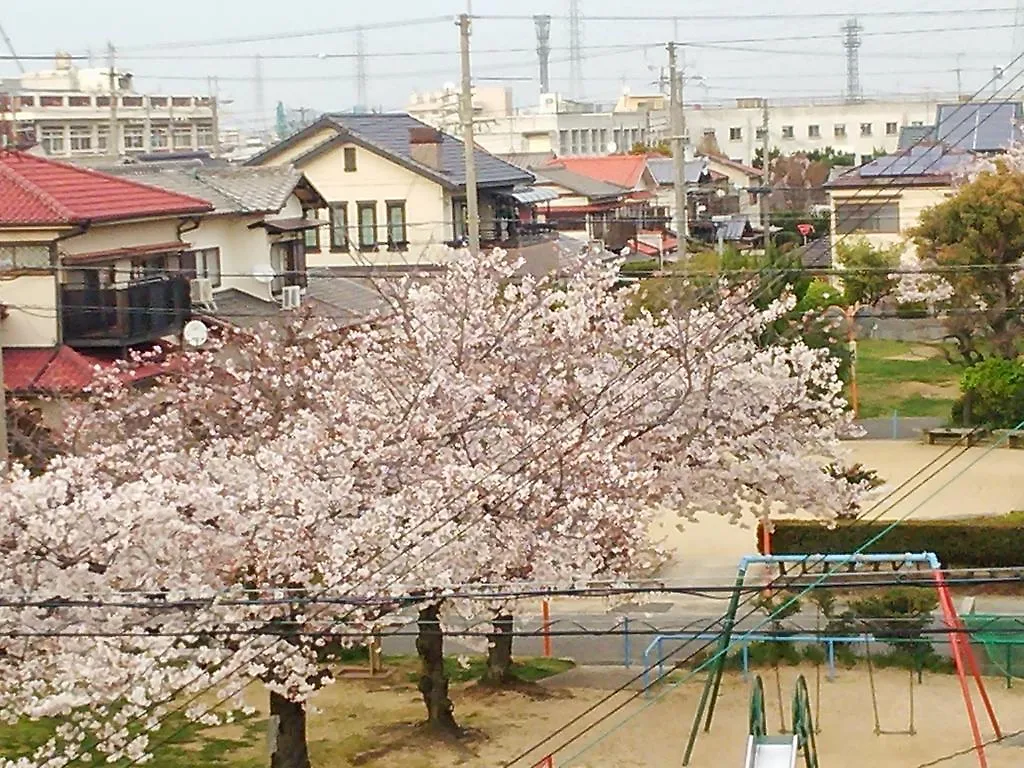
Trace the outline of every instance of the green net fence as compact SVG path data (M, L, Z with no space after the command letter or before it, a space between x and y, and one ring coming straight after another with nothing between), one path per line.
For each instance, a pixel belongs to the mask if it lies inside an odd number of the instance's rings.
M1024 678L1024 615L970 613L961 616L971 634L971 639L975 646L983 646L985 653L983 673L1004 676L1008 682L1014 678Z

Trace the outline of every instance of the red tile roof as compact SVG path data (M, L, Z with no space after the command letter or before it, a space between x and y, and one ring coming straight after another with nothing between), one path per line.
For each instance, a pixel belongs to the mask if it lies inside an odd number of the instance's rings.
M612 155L610 156L578 157L560 157L548 163L546 167L561 167L571 172L594 179L632 189L637 186L647 166L647 155Z
M166 215L179 215L211 211L212 207L207 201L155 188L130 180L16 151L0 151L0 226L27 225L68 225Z
M39 348L21 348L9 347L3 349L3 382L6 389L15 393L71 394L81 392L92 383L97 368L105 368L114 364L113 360L97 355L87 355L66 346ZM125 373L127 381L140 381L165 371L165 367L156 363L144 363Z

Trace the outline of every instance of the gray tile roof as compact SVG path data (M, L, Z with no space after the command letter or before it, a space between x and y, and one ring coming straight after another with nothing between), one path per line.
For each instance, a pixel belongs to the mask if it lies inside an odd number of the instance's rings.
M647 166L658 185L667 186L674 186L674 174L673 159L669 157L650 157L647 162ZM685 163L685 178L687 184L695 184L710 180L710 175L706 179L704 174L708 174L708 161L702 157Z
M544 165L556 159L554 152L525 152L521 153L508 153L496 155L501 159L510 164L525 170L530 170Z
M414 160L410 150L410 129L432 129L424 123L408 114L398 113L356 114L332 113L323 116L315 123L248 161L248 165L259 165L279 151L327 126L335 128L338 132L335 136L327 139L293 161L300 167L306 161L321 154L339 143L350 141L368 148L450 188L465 187L465 171L464 144L460 139L441 132L441 168L437 169ZM474 152L478 186L483 187L503 187L532 183L533 175L477 147Z
M543 185L545 181L550 182L590 199L619 197L629 192L625 187L591 178L565 169L557 166L549 166L533 171L537 177L537 186Z
M900 130L897 151L903 151L929 140L934 140L935 125L923 125L921 126L903 126Z
M192 167L150 167L143 165L124 165L111 168L107 172L169 191L185 194L208 201L214 206L214 214L278 212L283 207L303 176L301 171L289 166L222 168Z
M214 299L215 309L205 313L239 328L254 328L264 323L279 323L283 321L282 311L277 303L263 300L236 289L228 289L216 293Z

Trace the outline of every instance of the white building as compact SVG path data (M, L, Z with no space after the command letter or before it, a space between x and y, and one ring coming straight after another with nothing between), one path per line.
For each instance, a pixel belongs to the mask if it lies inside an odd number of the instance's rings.
M937 94L933 97L907 97L896 100L865 100L853 103L824 100L797 103L789 100L768 100L769 144L784 155L832 148L839 152L855 154L855 163L861 163L878 151L896 152L901 128L908 126L926 126L935 124L938 104L957 100ZM687 104L685 111L688 137L693 146L713 137L724 156L749 165L762 145L763 99L751 98L716 104Z
M414 92L408 102L407 113L426 124L453 135L461 134L460 98L462 93L454 84L448 83L441 90L429 92ZM472 90L472 100L475 124L482 125L490 120L504 118L514 113L512 88L489 86L474 86Z
M188 95L145 95L134 92L132 73L115 70L112 89L109 68L77 68L67 54L58 54L53 69L0 80L0 118L13 124L17 144L24 145L37 143L49 157L84 158L110 155L110 127L112 122L117 124L117 155L127 155L158 152L206 150L214 153L217 147L217 112L215 100L208 96Z

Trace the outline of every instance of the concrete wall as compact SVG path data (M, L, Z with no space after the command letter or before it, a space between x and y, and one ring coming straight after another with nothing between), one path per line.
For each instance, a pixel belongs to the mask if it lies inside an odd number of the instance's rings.
M869 315L857 317L858 339L880 339L897 341L920 342L940 341L946 336L945 326L942 320L935 318L905 318L877 317Z
M922 431L933 429L943 426L947 421L946 419L931 417L901 417L897 414L889 417L857 420L856 424L866 431L860 439L883 440L889 439L898 440L917 439L921 437Z
M330 231L325 225L320 232L321 251L308 251L307 261L310 266L401 264L420 261L436 261L440 244L452 239L451 209L441 185L362 147L342 144L304 164L302 169L309 180L329 203L347 203L350 248L348 252L330 252ZM386 204L387 200L404 200L406 205L408 252L387 252ZM377 216L377 241L384 244L384 250L360 252L358 248L358 205L359 201L375 201ZM344 170L344 147L355 147L357 171L349 173ZM320 211L319 218L328 220L328 211Z

